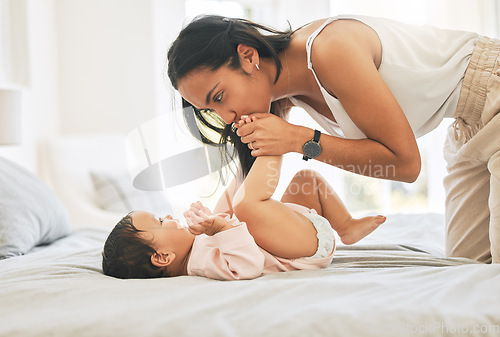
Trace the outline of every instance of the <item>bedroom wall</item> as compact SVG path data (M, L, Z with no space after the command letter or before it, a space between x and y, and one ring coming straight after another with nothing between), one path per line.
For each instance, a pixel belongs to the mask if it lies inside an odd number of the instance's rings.
M17 23L6 34L14 41L26 41L26 46L21 50L7 50L1 45L0 53L6 53L16 61L15 68L27 70L21 82L14 75L9 78L0 78L0 87L22 86L23 94L23 144L0 147L0 155L12 159L36 173L39 159L37 153L39 141L51 136L59 135L114 133L127 133L139 124L171 109L170 91L162 75L167 48L181 27L184 19L184 1L155 0L0 0L0 5L19 7L15 17L8 13L10 21Z
M56 8L59 69L61 124L60 130L62 134L77 134L119 132L126 132L142 121L151 118L155 113L154 66L152 28L152 1L122 0L117 7L117 0L56 0Z
M141 123L170 110L171 106L170 91L162 75L167 49L181 27L184 16L184 1L158 0L56 0L58 55L60 60L59 67L61 126L60 130L62 134L127 133Z

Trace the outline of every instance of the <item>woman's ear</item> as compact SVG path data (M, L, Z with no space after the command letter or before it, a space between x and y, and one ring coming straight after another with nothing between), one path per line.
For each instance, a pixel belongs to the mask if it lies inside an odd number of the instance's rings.
M155 253L151 255L151 262L154 266L161 267L165 267L171 264L175 259L175 253L172 252L160 253L155 252Z
M260 61L258 51L253 47L244 44L240 44L237 46L237 50L240 60L241 66L246 72L251 73L257 69L258 71Z

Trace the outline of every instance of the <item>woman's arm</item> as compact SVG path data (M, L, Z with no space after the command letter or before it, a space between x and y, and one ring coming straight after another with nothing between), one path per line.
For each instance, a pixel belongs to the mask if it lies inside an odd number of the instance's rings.
M396 152L379 141L371 139L362 139L358 140L346 139L328 135L323 133L320 139L322 149L322 153L315 159L344 170L362 175L376 178L407 182L410 183L415 181L418 177L421 168L420 155L417 147L413 150ZM295 148L294 152L302 153L302 145L307 141L313 138L314 130L300 126L296 127L294 140ZM386 131L390 133L391 129Z
M358 31L359 24L348 21L337 27L331 26L329 34L319 35L313 46L312 61L319 79L326 90L340 101L352 120L368 139L361 140L349 140L332 137L324 137L323 144L325 149L318 159L327 163L332 160L336 165L354 172L374 177L412 182L418 177L421 165L419 152L414 134L401 108L382 78L375 64L376 47L371 44L364 31ZM307 139L307 129L301 136Z
M366 32L348 20L325 27L325 31L316 38L312 48L312 61L316 73L323 87L339 100L355 124L366 135L367 139L359 140L343 139L327 135L321 135L322 154L315 159L351 172L379 178L412 182L418 177L420 170L420 155L413 132L401 108L380 75L375 64L375 52L372 41L367 36ZM314 131L308 128L291 124L270 114L256 113L251 115L258 117L257 121L238 131L244 143L255 141L258 149L251 152L253 156L273 155L294 152L302 153L302 145L313 137Z
M374 139L362 139L356 140L340 138L326 134L321 135L320 142L323 152L315 159L350 172L377 178L408 182L414 182L420 173L420 155L413 134L410 129L410 134L415 143L414 148L409 143L406 147L396 143L393 150L386 145ZM304 143L312 139L314 135L314 130L303 126L291 124L277 117L267 113L254 113L251 117L257 117L256 122L246 126L245 132L249 134L241 139L246 143L257 141L259 148L252 151L252 155L256 157L280 154L291 152L303 153L302 147ZM395 126L390 125L386 127L376 126L384 129L388 134L393 133L389 140L391 143L399 138L400 130L394 130ZM408 146L408 150L403 149Z

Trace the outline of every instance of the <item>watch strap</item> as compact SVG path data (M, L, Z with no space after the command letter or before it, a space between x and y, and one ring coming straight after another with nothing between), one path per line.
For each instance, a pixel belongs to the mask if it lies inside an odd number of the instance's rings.
M314 134L313 141L319 143L320 135L321 137L321 132L319 130L315 130Z

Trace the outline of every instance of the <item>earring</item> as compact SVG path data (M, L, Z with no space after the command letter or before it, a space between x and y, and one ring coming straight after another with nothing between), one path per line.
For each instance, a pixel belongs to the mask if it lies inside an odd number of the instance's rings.
M261 69L259 67L258 64L255 64L255 65L258 71L259 70Z

